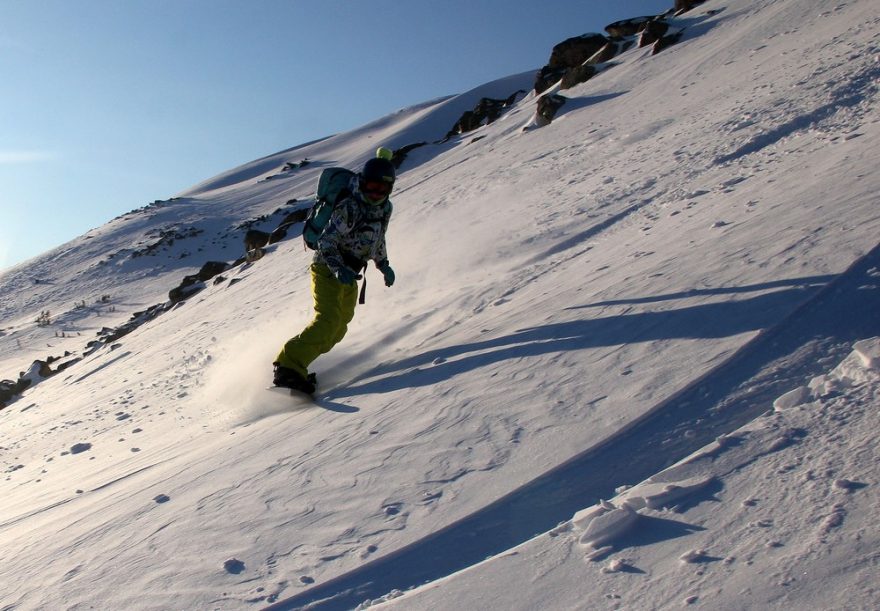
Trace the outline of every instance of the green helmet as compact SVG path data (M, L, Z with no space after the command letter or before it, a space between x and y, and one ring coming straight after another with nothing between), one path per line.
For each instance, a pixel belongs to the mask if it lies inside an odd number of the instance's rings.
M393 184L396 178L394 165L388 159L376 157L367 161L360 172L360 180L363 182L372 181L376 181Z

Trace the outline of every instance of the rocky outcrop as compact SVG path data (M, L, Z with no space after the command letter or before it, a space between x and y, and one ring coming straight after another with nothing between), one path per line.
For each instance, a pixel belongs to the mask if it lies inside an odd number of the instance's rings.
M567 72L580 66L586 61L593 56L609 42L604 35L596 33L591 33L567 39L559 43L553 47L548 64L541 68L536 75L535 79L534 88L536 94L541 94L563 78Z
M612 39L626 38L635 36L643 30L646 24L656 20L657 16L643 16L614 22L605 27L605 30Z
M684 13L703 3L706 0L675 0L674 7L675 14L679 15Z
M544 126L552 121L565 100L562 95L539 96L558 83L559 90L566 90L589 80L614 65L611 60L636 45L641 48L651 46L651 55L656 54L681 40L684 30L682 23L674 28L673 9L660 15L638 17L614 22L605 27L607 38L601 34L589 34L567 39L554 46L548 63L540 69L535 78L535 91L538 95L535 114L532 123L523 130ZM685 12L702 3L704 0L675 1L674 14Z
M245 233L244 241L245 251L248 252L265 247L269 242L271 234L260 230L250 229Z
M50 363L54 361L58 361L60 357L49 357L46 361L40 360L35 360L30 367L27 372L21 372L17 381L7 380L0 381L0 409L8 405L19 395L32 386L68 367L79 359L67 363L55 370L50 367ZM65 356L69 356L68 352Z
M567 97L557 94L549 94L541 97L538 101L536 115L536 123L538 127L549 125L555 117L558 111L567 101Z
M637 37L639 41L638 47L644 47L652 44L667 33L669 25L662 14L657 16L644 16L615 22L606 26L605 30L613 41L621 42L625 40L630 42ZM621 49L620 52L626 49Z
M652 46L652 55L655 55L665 49L679 42L683 34L682 30L677 31L662 37L654 42Z
M526 93L522 90L515 92L505 99L483 98L480 100L473 110L465 111L446 136L447 139L453 136L468 132L493 122L499 118L507 108L511 107L515 102L518 95Z
M308 166L311 162L308 158L305 158L298 162L286 162L277 173L265 177L261 180L266 181L288 176L292 173L304 167Z
M394 150L391 161L395 168L399 169L402 164L412 150L428 145L428 142L417 142Z
M653 20L645 23L639 34L638 43L639 48L645 47L653 44L667 34L670 25L665 21L661 20Z
M598 73L597 68L593 65L583 64L567 71L563 76L560 82L560 89L568 89L582 83L587 81Z
M579 65L569 68L553 77L559 79L560 89L569 89L590 79L601 71L601 65L627 50L635 44L633 38L609 40L591 56Z
M591 57L608 42L607 38L601 34L595 33L590 33L567 39L554 46L552 50L548 65L552 69L577 67Z
M196 237L205 231L194 227L182 228L173 227L164 229L158 231L158 240L147 246L131 253L131 258L137 258L143 256L155 256L161 251L166 251L178 241Z
M302 208L287 214L279 224L277 228L270 233L268 239L268 244L273 244L286 238L288 233L289 228L295 224L304 222L308 216L309 212L309 208Z
M20 379L16 381L6 380L0 381L0 409L1 409L9 405L14 399L18 395L25 391L31 384L29 381Z
M172 303L165 303L155 305L143 311L135 312L127 322L115 328L104 328L98 332L99 339L91 341L87 345L85 353L86 356L100 348L101 346L110 344L130 333L145 323L157 317L171 308Z
M169 299L172 304L179 303L204 288L207 281L228 269L229 264L225 262L219 262L213 261L204 264L198 273L191 275L185 276L180 285L169 292Z
M682 33L681 29L670 33L670 26L666 18L668 12L662 15L638 17L615 22L605 27L608 38L600 34L587 34L562 41L553 48L549 62L536 75L534 87L536 94L541 94L558 82L561 89L568 89L589 80L601 71L601 64L608 62L633 46L637 42L639 47L653 46L651 53L655 54L680 40ZM687 0L675 3L676 14L684 13L705 0Z

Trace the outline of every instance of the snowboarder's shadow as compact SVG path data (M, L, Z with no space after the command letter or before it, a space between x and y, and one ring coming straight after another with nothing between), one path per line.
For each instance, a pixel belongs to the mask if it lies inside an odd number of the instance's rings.
M622 314L556 323L519 330L514 333L492 339L431 350L400 361L378 365L354 380L351 385L337 391L335 396L351 396L359 394L380 393L435 384L461 374L502 361L566 351L571 351L633 343L679 339L723 338L767 328L775 324L796 305L803 302L833 277L818 276L740 287L724 287L566 308L572 310L604 306L622 306L627 309ZM639 304L644 308L653 303L717 294L745 293L760 292L750 298L692 305L670 310L663 308L632 313L633 306Z
M356 413L360 411L358 407L323 398L316 398L315 404L326 410L341 413Z

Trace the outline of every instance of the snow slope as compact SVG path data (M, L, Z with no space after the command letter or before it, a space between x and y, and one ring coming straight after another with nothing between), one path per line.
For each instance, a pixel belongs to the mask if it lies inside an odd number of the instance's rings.
M571 99L551 126L531 130L534 94L526 96L500 120L467 135L413 150L401 170L388 242L398 284L386 290L371 270L368 296L342 345L315 363L323 394L314 406L264 392L276 349L309 320L311 302L305 272L309 257L294 237L270 247L260 261L232 268L216 283L113 344L85 354L86 340L157 302L205 261L238 258L245 225L272 230L284 211L307 202L321 167L361 164L376 148L442 139L460 113L485 95L504 97L531 84L528 72L470 92L405 109L356 130L263 158L195 186L177 198L139 209L0 276L0 373L11 378L37 358L69 351L83 360L38 384L0 413L0 467L5 472L0 510L1 608L296 608L322 599L321 608L351 608L371 598L397 608L668 608L685 603L723 608L811 605L819 609L876 607L876 457L871 441L877 417L878 255L878 18L871 2L713 0L677 20L685 39L659 55L631 49L595 79L561 94ZM39 328L33 321L48 309L54 324ZM427 580L431 585L394 597Z
M459 609L494 608L615 609L699 607L714 609L876 609L878 537L876 525L876 423L880 384L880 344L876 339L857 343L853 353L827 374L779 398L772 411L710 444L671 467L605 501L576 513L556 528L469 569L405 594L397 591L362 606L377 609Z

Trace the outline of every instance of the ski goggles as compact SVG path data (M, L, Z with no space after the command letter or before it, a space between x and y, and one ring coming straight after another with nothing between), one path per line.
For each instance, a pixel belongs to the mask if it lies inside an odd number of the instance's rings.
M361 184L361 191L368 194L386 196L390 194L392 190L393 185L394 184L380 181L367 181Z

